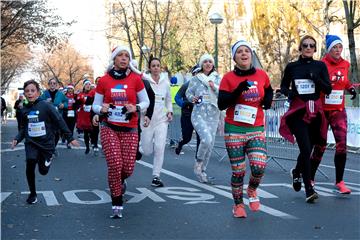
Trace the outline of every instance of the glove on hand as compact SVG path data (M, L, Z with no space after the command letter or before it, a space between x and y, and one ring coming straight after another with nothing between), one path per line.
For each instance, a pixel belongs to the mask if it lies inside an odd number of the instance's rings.
M353 100L355 99L357 94L355 88L353 87L348 90L349 92L352 96L350 99Z
M242 93L243 91L247 91L251 85L249 84L247 80L246 80L242 82L241 82L234 91L233 93L237 94L237 95Z

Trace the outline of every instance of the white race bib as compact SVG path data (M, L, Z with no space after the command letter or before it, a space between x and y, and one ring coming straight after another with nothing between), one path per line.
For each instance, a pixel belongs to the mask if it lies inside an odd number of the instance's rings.
M332 90L330 94L325 96L325 104L336 105L342 104L343 100L343 90Z
M130 121L126 120L125 121L126 115L127 114L122 114L122 110L123 106L116 106L114 109L110 108L109 109L109 115L108 120L112 122L123 123L127 123Z
M295 79L295 84L297 91L300 95L305 94L311 94L315 93L315 85L313 81L314 80L306 79Z
M165 104L165 97L161 94L155 94L155 104L157 104L157 106L164 106Z
M234 121L236 121L251 124L253 125L255 122L257 114L257 108L255 107L250 106L241 104L236 104L234 111Z
M83 109L84 109L85 112L90 112L91 110L91 105L84 105Z
M36 137L45 136L46 134L45 122L43 121L41 122L31 123L30 121L28 124L28 135L31 137Z
M68 110L67 115L67 117L75 117L75 111L73 110Z

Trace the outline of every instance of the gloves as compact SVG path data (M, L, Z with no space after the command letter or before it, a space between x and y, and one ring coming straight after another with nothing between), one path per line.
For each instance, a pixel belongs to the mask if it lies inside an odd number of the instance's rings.
M127 121L131 120L133 114L130 112L128 114L127 109L125 106L122 108L122 112L120 113L125 114L125 120Z
M349 92L352 96L350 99L353 100L355 99L357 94L356 91L354 87L352 87L348 90Z
M233 92L234 94L239 95L244 91L247 91L251 85L249 84L247 80L246 80L242 82L241 82Z

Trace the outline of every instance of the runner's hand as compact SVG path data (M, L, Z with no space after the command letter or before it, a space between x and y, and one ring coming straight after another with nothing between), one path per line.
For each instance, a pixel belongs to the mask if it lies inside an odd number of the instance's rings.
M70 142L70 144L76 147L80 147L80 145L77 140L74 140Z
M98 126L99 124L99 115L94 115L92 119L92 123L94 126Z
M143 125L144 127L148 127L150 123L150 121L149 117L145 116L144 119L144 124Z
M12 142L11 149L14 149L17 144L17 140L13 140Z

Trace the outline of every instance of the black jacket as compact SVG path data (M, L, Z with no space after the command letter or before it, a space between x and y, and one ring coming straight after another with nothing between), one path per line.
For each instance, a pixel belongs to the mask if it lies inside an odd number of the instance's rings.
M315 60L312 58L302 58L301 55L297 61L288 64L285 69L284 75L282 79L281 86L281 93L285 94L290 99L298 95L303 101L313 100L317 100L320 96L320 91L326 94L330 94L332 89L327 68L324 62ZM295 85L295 79L310 79L314 81L315 87L315 93L309 94L303 94L299 95ZM290 83L291 85L291 91L290 88Z
M35 147L45 154L49 155L53 153L55 149L55 131L61 130L68 142L74 141L72 134L66 125L62 117L55 108L52 104L42 100L37 99L34 103L29 103L25 105L21 111L21 123L20 130L18 134L15 138L19 144L25 137L25 148L27 156L31 153L26 149ZM41 136L35 137L29 136L29 123L39 123L44 122L46 134Z

